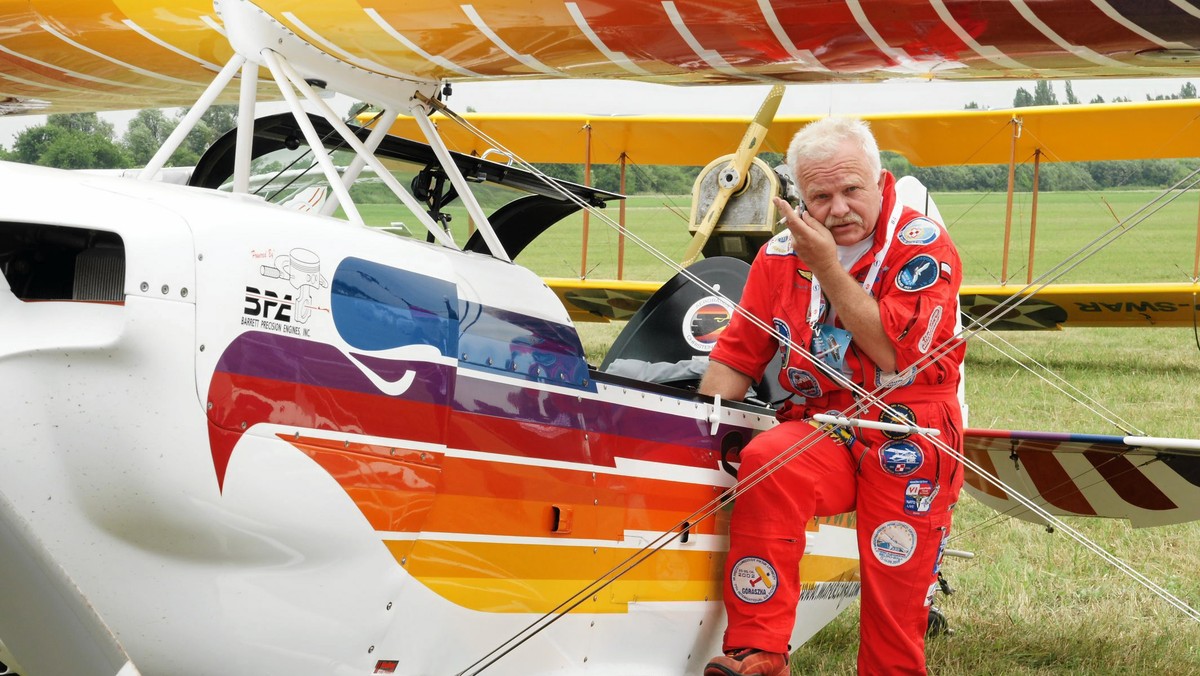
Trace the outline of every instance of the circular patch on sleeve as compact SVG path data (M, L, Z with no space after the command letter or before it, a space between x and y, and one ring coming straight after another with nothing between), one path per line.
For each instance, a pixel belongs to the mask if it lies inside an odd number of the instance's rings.
M923 463L923 453L919 446L908 440L893 440L884 443L878 450L880 464L883 470L893 475L902 477L911 475L919 469Z
M806 398L816 398L821 396L822 391L815 376L807 371L793 367L788 367L787 372L788 380L793 390L797 393Z
M731 572L731 586L736 597L745 602L753 604L763 603L771 598L777 589L778 583L777 573L770 563L760 557L744 557L733 566Z
M900 242L907 245L928 245L937 239L940 233L938 226L932 221L926 218L916 218L905 225L899 230L897 237Z
M931 256L926 254L920 254L909 260L897 274L895 282L897 287L905 291L913 292L928 288L938 281L940 273L939 263Z
M874 555L883 565L894 567L902 565L911 559L915 551L917 540L916 530L906 522L894 520L883 523L872 533L871 548Z
M791 331L789 325L782 319L777 317L772 320L774 328L779 335L779 353L781 357L782 363L786 364L789 356L791 344Z
M717 296L708 296L695 302L685 314L682 328L685 339L690 346L697 350L704 352L712 352L720 335L728 326L733 310L727 301Z

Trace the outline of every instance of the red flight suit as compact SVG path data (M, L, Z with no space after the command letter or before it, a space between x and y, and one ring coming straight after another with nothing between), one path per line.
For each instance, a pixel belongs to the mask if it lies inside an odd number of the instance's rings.
M797 444L808 448L736 500L730 527L730 548L725 567L724 596L729 622L724 639L725 649L752 647L771 652L787 652L800 593L799 563L805 547L805 524L815 517L856 511L861 577L861 638L858 664L859 674L925 673L924 635L936 577L963 476L958 461L920 436L856 428L841 438L817 432L807 420L812 414L847 410L856 397L820 372L812 363L738 313L709 357L758 381L776 349L786 355L778 380L795 395L779 411L780 425L755 437L742 451L739 477L745 477ZM883 253L871 291L896 354L898 374L885 374L851 341L843 369L849 379L871 393L887 382L900 385L882 398L919 426L940 429L940 440L961 452L962 413L957 392L965 346L960 340L950 352L914 375L910 367L952 338L958 330L958 294L962 276L960 258L944 227L913 210L896 205L895 178L887 174L872 246L848 271L862 283L879 253ZM752 266L740 305L803 349L811 345L810 309L812 274L793 252L787 230L763 245ZM873 404L861 418L892 422ZM823 300L822 322L829 316L828 302ZM776 576L772 584L763 584L763 576Z

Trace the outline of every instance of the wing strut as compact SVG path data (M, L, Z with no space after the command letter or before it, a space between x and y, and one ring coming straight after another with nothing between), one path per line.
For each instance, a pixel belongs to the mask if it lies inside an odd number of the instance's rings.
M378 71L330 57L324 50L312 45L253 4L244 0L214 0L214 7L225 25L227 39L236 53L213 80L138 177L143 180L153 179L241 68L242 72L233 183L235 192L248 192L259 66L266 66L300 127L334 194L321 211L327 216L340 204L352 223L366 225L350 196L349 187L364 168L368 165L429 232L437 242L447 247L459 249L450 234L437 223L420 203L373 154L401 110L413 114L493 256L505 261L511 261L452 156L427 116L437 104L434 95L440 88L440 82ZM382 104L386 110L364 143L312 88L315 82L360 100L369 100ZM334 128L356 155L349 167L340 172L312 124L297 92Z

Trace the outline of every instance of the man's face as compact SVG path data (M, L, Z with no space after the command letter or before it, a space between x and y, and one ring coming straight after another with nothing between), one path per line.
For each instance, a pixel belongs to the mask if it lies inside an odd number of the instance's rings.
M883 175L872 175L865 153L852 142L846 140L832 159L827 161L802 163L796 178L802 187L805 205L812 216L830 230L837 245L847 246L861 241L872 234L881 209Z

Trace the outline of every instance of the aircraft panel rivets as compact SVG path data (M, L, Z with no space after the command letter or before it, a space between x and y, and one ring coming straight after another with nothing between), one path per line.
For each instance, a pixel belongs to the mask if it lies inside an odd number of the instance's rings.
M161 293L166 296L169 292L169 286L165 284L161 286Z
M386 610L391 610L392 606L393 606L392 602L388 602L386 606Z
M207 408L208 410L212 410L214 406L213 402L209 401L208 403L207 401Z
M373 653L375 646L374 647L373 645L368 648L368 654Z
M188 295L188 290L186 287L181 289L181 297L186 298Z
M242 421L240 426L242 430L245 430L247 427L247 423L246 421Z
M400 562L402 566L405 566L406 565L407 557L402 557L401 561Z
M203 254L199 254L198 256L198 260L201 261L205 260L204 259L204 255Z
M199 351L202 352L206 351L205 350L205 345L203 344L202 343L199 347Z
M143 293L144 292L148 291L149 287L148 283L143 281L140 285L140 289Z
M350 443L348 440L344 440L343 448L348 448Z

